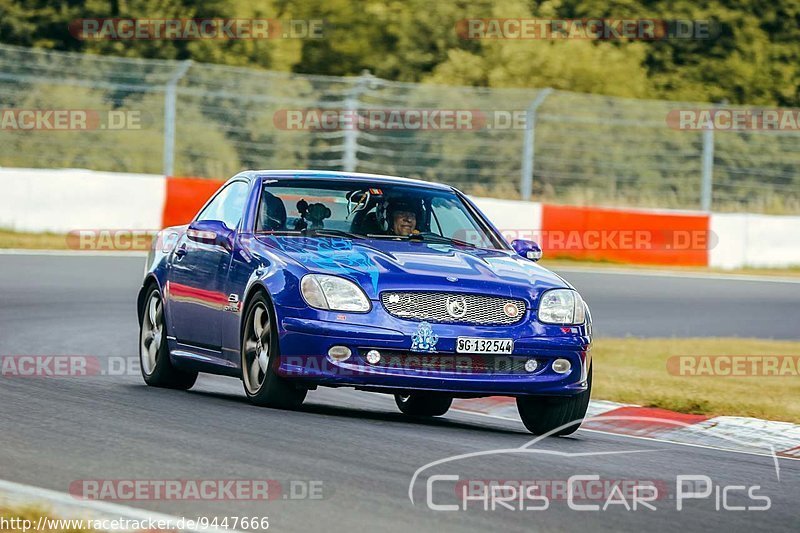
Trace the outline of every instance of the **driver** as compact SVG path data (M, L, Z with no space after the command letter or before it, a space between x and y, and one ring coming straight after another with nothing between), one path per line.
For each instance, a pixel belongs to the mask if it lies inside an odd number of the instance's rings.
M407 236L418 233L417 227L418 213L418 206L415 206L413 202L401 199L392 201L387 208L388 233L392 235L403 236Z

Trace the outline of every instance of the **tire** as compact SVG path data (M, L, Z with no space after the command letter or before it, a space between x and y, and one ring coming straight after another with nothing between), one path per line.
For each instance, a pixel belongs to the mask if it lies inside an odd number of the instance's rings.
M244 325L242 329L241 350L242 379L246 396L254 405L287 409L296 409L303 403L308 389L297 388L290 382L280 377L276 371L280 361L278 336L272 306L263 292L253 297L247 308Z
M530 396L517 398L517 405L520 416L526 428L535 435L543 435L570 422L583 420L588 408L592 385L592 367L590 367L588 375L588 383L587 390L577 395L570 397L544 397ZM575 423L552 434L552 436L560 436L572 434L579 428L580 423Z
M148 290L141 312L140 321L140 341L139 352L141 373L147 385L155 387L185 390L189 389L196 383L198 372L188 372L175 368L170 360L165 331L165 321L163 302L158 287L153 284Z
M445 414L449 409L453 401L452 397L444 395L432 393L413 393L406 395L395 394L395 402L402 413L412 416L440 416Z

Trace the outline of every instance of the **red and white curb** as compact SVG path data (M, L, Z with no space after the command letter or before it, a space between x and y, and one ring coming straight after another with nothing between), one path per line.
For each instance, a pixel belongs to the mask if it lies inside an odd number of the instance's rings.
M582 429L683 444L710 447L733 451L768 454L782 457L800 459L800 425L786 422L778 422L745 417L724 416L710 417L702 415L684 414L666 410L600 400L591 400ZM507 397L488 397L471 400L456 400L452 407L460 411L480 414L497 418L520 421L515 400Z

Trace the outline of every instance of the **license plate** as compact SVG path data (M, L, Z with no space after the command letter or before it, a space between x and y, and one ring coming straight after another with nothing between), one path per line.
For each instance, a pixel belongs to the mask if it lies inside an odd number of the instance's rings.
M509 339L489 339L466 337L457 337L456 352L459 353L484 354L509 354L513 353L513 340Z

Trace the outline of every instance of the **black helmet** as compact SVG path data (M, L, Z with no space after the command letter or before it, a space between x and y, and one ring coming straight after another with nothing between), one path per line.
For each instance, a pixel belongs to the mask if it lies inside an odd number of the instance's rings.
M406 198L402 197L388 200L386 210L389 219L391 219L395 212L402 211L414 213L418 220L421 216L422 210L422 204L420 200L415 198Z

